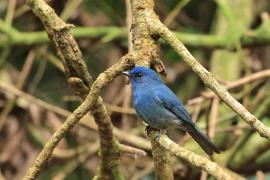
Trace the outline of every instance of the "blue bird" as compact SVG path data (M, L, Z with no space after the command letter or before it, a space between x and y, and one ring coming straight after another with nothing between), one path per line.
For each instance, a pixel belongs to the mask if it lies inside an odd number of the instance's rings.
M130 77L132 85L133 105L139 117L144 121L151 127L160 130L160 133L164 132L167 128L171 128L171 127L180 129L189 133L194 139L208 155L212 155L214 152L219 153L218 148L210 141L208 137L201 132L197 126L193 121L181 102L176 96L161 80L156 72L146 67L138 66L127 72L122 73Z

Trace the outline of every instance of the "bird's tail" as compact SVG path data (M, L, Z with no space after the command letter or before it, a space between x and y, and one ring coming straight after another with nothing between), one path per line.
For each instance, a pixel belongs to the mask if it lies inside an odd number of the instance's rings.
M219 154L220 153L218 149L210 140L207 136L200 131L198 127L194 126L193 128L188 131L188 132L201 147L208 155L212 155L215 152Z

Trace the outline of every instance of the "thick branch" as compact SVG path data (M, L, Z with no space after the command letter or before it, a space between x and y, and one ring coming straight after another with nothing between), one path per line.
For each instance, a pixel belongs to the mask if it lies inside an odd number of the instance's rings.
M164 141L160 141L161 145L162 146L158 146L155 140L156 135L150 134L151 142L153 150L153 155L156 171L157 179L173 179L173 175L170 166L170 156L169 152L172 153L196 166L204 169L211 174L216 177L220 179L231 179L235 176L239 179L245 179L238 175L231 175L222 168L221 168L216 164L208 160L194 154L186 150L181 148L166 137L162 137ZM153 5L154 5L152 0L145 1L139 0L131 1L132 9L134 11L133 20L133 25L132 27L134 47L135 52L138 53L135 59L135 65L141 65L148 66L155 62L155 59L159 60L159 48L158 44L154 41L154 37L149 34L151 30L146 23L147 23L146 19L149 17L154 19L157 18L153 10ZM153 62L150 60L154 60ZM229 172L233 174L233 172Z
M159 34L166 42L172 46L175 50L192 69L201 78L205 85L217 94L228 106L233 110L244 120L251 126L263 137L270 139L270 129L262 123L253 115L248 111L237 101L231 96L225 88L218 84L217 80L193 57L183 44L174 36L172 32L157 19L153 19L153 17L148 17L147 21L150 29L152 30L153 34Z
M40 19L42 21L45 28L51 41L55 47L58 55L61 59L63 63L65 68L65 72L69 78L68 81L70 85L83 100L89 92L90 88L92 84L92 78L87 70L87 67L84 60L83 60L81 52L78 46L69 29L72 25L68 25L64 22L55 14L54 10L50 7L42 0L28 0L27 3L31 7L33 11ZM122 175L119 168L120 160L120 153L118 145L115 140L113 134L113 128L110 117L107 112L105 105L102 103L102 99L100 97L96 102L95 106L91 110L98 126L100 138L100 146L101 154L100 152L101 160L100 169L98 177L102 178L106 177L107 178L122 179ZM70 126L63 126L64 132L61 133L60 140L67 131L75 125L67 124ZM39 171L34 171L31 176L35 177ZM45 158L39 163L43 165L47 159ZM52 151L57 143L52 146L48 146L52 148L49 152ZM77 119L72 121L75 123L79 120ZM49 147L45 146L45 150ZM47 158L51 155L49 154Z
M154 140L156 139L155 136L149 136L151 137L152 153L155 164L156 179L160 180L164 179L169 180L171 180L175 179L173 177L172 164L171 159L172 159L170 151L162 147L160 147L159 143L158 143Z
M164 72L165 70L161 60L160 59L159 54L160 50L159 45L151 36L146 24L145 19L145 13L148 12L153 13L154 2L151 0L131 0L132 18L132 26L133 40L134 52L136 52L138 56L136 57L135 62L136 66L145 66L149 67L152 66L156 68L158 72ZM152 153L155 166L156 179L160 179L173 180L173 174L171 166L171 154L163 148L158 146L158 144L153 140L155 139L151 137Z

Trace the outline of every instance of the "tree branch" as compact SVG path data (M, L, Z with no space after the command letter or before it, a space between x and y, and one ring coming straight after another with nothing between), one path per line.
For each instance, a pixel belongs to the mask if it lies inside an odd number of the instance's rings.
M47 162L51 156L54 149L59 142L75 125L88 111L94 109L98 101L101 90L108 84L118 75L123 71L131 68L133 64L131 60L133 58L129 55L122 57L120 61L116 64L104 72L99 75L97 79L93 84L90 92L87 96L82 104L69 116L65 122L60 128L60 129L55 132L45 145L43 149L38 156L34 164L28 171L24 178L25 180L32 179L36 179L38 175ZM109 165L115 165L114 163Z
M202 169L206 171L211 175L217 178L218 179L227 179L225 180L234 179L240 180L245 179L245 178L225 168L221 167L217 164L190 151L183 148L179 146L167 137L167 136L164 135L160 137L159 142L160 146L161 146L166 150L172 153L176 156L187 161L193 165ZM151 138L155 138L158 134L158 132L157 131L153 131L149 134Z
M132 22L132 28L133 38L134 52L138 55L135 60L136 66L145 66L149 67L151 66L155 67L158 72L165 72L165 68L160 59L159 54L160 50L159 45L151 36L146 24L144 20L145 16L145 12L148 11L153 12L154 2L151 0L131 0ZM171 154L163 148L158 145L153 138L151 138L152 152L155 168L156 179L163 180L161 179L172 180L173 178L173 172L171 166Z
M73 26L67 24L55 14L54 10L42 0L28 0L27 2L35 14L35 15L39 17L47 31L49 37L56 49L58 55L64 64L65 72L68 77L68 81L70 85L81 98L85 99L89 91L93 81L88 71L84 60L83 60L81 52L69 29ZM118 145L115 140L113 134L113 128L110 117L107 113L106 107L103 103L100 97L95 100L95 105L90 109L92 112L99 129L100 141L100 152L101 160L98 177L101 178L109 178L122 179L123 177L119 167L120 161L120 153ZM53 137L53 143L49 140L40 154L37 159L34 167L28 172L29 178L36 177L48 159L51 155L51 152L57 144L60 139L77 123L80 118L80 112L86 113L89 108L76 109L77 111L72 120L66 122L59 131L54 134L57 138Z
M234 99L224 87L220 86L215 78L194 58L186 48L173 34L170 30L160 22L157 18L153 18L152 16L147 16L147 23L153 34L158 34L170 45L174 48L174 49L183 59L201 79L207 87L211 89L214 92L233 110L244 120L251 126L263 137L270 139L270 129L262 123L253 115L242 106L239 102Z
M258 80L262 80L270 77L270 69L266 69L249 75L237 80L228 83L223 86L228 90L244 85L252 82ZM201 92L202 96L196 97L188 101L189 106L190 105L195 104L202 101L207 98L211 98L215 97L215 93L207 91Z

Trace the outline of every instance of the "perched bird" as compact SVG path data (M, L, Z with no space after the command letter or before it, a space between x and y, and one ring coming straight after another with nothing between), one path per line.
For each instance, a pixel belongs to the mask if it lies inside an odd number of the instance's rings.
M193 121L181 102L176 96L161 80L156 72L146 67L139 66L134 68L129 72L124 72L122 73L130 77L132 85L133 105L139 117L144 121L151 127L160 130L160 132L164 132L167 128L171 128L171 127L180 129L189 133L194 139L208 155L212 155L214 152L219 153L218 148L209 140L207 136L202 133L197 126Z

